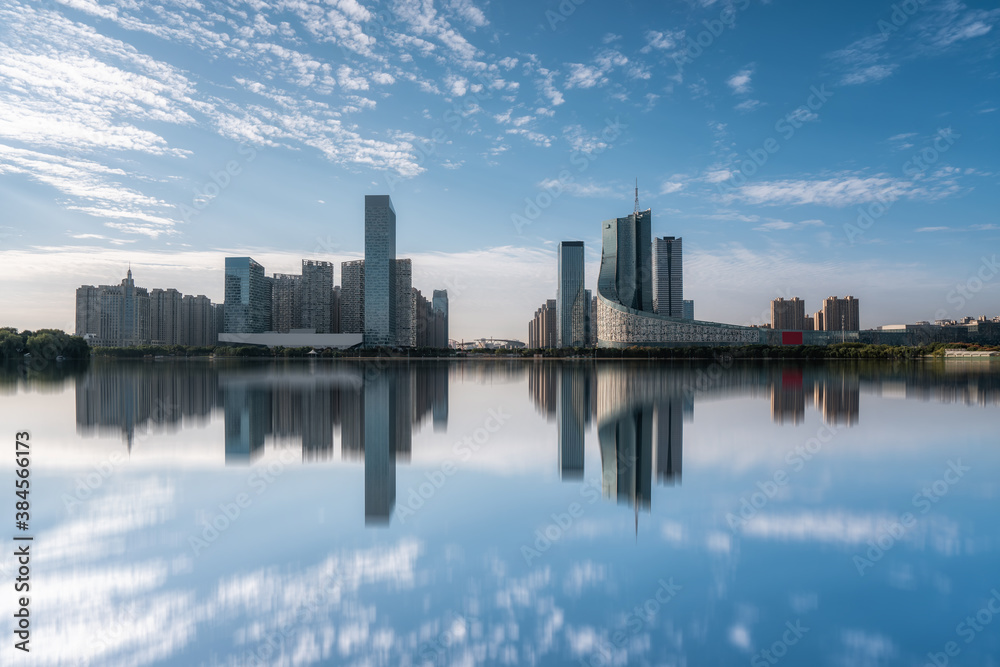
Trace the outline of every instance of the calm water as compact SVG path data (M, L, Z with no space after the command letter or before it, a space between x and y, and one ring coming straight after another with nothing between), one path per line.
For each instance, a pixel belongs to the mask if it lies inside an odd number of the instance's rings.
M665 364L547 361L519 362L332 363L328 362L98 362L84 369L55 368L23 378L9 370L0 375L0 433L12 444L16 431L31 431L32 637L30 657L12 649L12 585L3 583L1 664L188 665L564 665L996 665L1000 660L1000 525L998 507L1000 364L993 362L770 364ZM0 558L5 583L16 575L10 548ZM13 456L0 462L0 476L12 487ZM13 534L13 493L6 493L7 538Z

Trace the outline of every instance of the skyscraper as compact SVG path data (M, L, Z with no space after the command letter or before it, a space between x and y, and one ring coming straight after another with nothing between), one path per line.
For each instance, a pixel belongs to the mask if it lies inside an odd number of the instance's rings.
M557 301L557 346L562 347L577 347L586 345L586 311L587 307L584 283L584 243L580 241L565 241L560 243L558 254Z
M432 307L435 314L435 342L433 346L443 348L449 347L449 306L447 290L434 290L432 296Z
M153 344L165 345L186 344L182 342L181 327L181 311L183 295L176 289L164 289L153 288L150 293L151 340Z
M663 315L680 318L684 317L683 304L682 238L669 236L653 239L652 258L653 281L652 285L653 291L652 299L654 312Z
M271 280L265 277L264 267L249 257L226 257L225 262L225 317L224 332L229 333L262 333L270 330L271 318Z
M396 322L396 339L394 344L399 347L408 347L412 345L413 312L412 281L412 264L410 259L395 259L396 269L396 292L395 296Z
M694 309L694 300L683 300L683 318L689 320L695 320Z
M395 259L396 247L396 215L389 195L365 195L365 230L364 343L369 346L388 346L395 344L396 326L396 281L395 277L396 267Z
M330 333L330 304L334 280L334 271L333 264L329 262L303 259L302 266L301 328L314 329L316 333Z
M650 236L651 222L651 210L631 214L627 217L608 220L603 223L601 271L599 275L599 292L609 299L635 310L653 312L652 291L651 242Z

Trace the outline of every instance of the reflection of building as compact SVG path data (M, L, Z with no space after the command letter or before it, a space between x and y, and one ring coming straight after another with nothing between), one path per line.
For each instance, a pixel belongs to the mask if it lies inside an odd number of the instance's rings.
M622 411L612 418L597 424L602 464L602 486L605 497L615 497L619 503L648 510L651 504L652 440L653 409L651 404L641 404Z
M798 424L804 422L805 410L805 395L802 370L798 368L783 369L779 380L771 385L771 411L772 421L781 424L789 423Z
M682 472L683 440L683 427L685 398L681 396L664 397L655 403L654 413L655 433L655 461L656 479L659 484L680 484Z
M269 430L271 411L269 391L265 388L243 385L228 388L224 394L225 426L225 457L227 465L235 463L250 463L263 448L265 436Z
M558 363L544 361L536 361L528 369L528 389L534 405L538 411L544 415L548 421L555 419L557 413Z
M364 385L365 479L365 525L380 524L387 525L395 502L396 485L395 480L398 388L395 377L390 378L385 371L366 378Z
M584 284L584 243L580 241L562 241L558 249L558 263L556 313L556 343L558 347L579 347L585 345L587 305Z
M568 365L562 365L559 370L558 382L559 390L556 410L557 414L559 449L559 461L560 475L564 480L581 479L584 473L584 447L586 427L590 420L591 411L590 398L590 370Z
M825 376L816 386L814 396L816 409L822 412L824 422L830 425L843 425L852 426L859 421L860 387L857 378L844 375Z

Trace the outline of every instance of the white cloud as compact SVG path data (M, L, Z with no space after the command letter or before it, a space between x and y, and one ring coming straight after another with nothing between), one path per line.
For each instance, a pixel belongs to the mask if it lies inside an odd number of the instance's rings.
M726 83L732 90L734 94L748 94L751 90L751 80L753 73L753 66L749 66L741 70L729 78Z

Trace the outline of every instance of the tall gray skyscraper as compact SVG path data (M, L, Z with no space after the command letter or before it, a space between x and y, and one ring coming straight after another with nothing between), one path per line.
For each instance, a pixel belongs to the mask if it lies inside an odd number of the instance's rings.
M364 260L355 260L342 263L341 307L340 318L341 333L364 333L365 311L365 267Z
M586 333L587 305L584 284L584 243L580 241L565 241L560 243L558 254L557 303L557 346L562 347L576 347L586 345Z
M651 229L651 209L632 214L627 217L608 220L602 224L602 262L599 277L599 290L605 297L630 308L641 311L652 312Z
M652 258L653 276L653 308L656 313L667 316L680 318L684 317L683 304L682 238L678 237L653 238Z
M413 310L412 285L412 263L410 259L395 259L396 269L396 302L395 306L396 312L396 336L395 345L401 347L408 347L412 345Z
M389 346L395 344L396 328L396 280L395 276L396 268L395 258L396 246L396 215L389 195L366 195L365 200L365 239L364 330L364 343L369 346Z
M226 257L225 262L225 317L224 332L229 333L262 333L269 330L271 322L271 280L265 276L264 267L249 257Z
M434 290L432 296L432 308L435 315L435 341L432 345L435 347L445 348L449 347L449 306L447 290Z
M302 304L301 315L302 327L314 329L316 333L330 333L330 307L334 278L334 269L332 263L324 261L302 260Z

